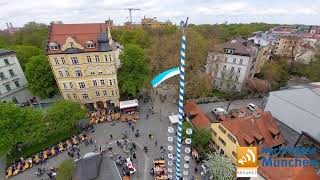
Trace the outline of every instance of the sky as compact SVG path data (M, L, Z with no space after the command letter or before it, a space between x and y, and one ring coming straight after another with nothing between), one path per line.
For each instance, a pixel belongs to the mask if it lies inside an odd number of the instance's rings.
M122 24L129 20L129 12L124 8L139 8L142 10L132 12L134 22L140 22L142 17L157 17L160 21L170 20L177 24L188 16L189 18L189 23L198 24L211 24L228 22L229 23L241 23L260 22L286 24L305 24L320 25L320 0L30 0L0 0L0 29L5 29L5 22L12 22L14 26L23 26L26 22L34 21L48 24L52 21L62 21L65 23L76 23L103 22L107 19L113 19L115 24Z

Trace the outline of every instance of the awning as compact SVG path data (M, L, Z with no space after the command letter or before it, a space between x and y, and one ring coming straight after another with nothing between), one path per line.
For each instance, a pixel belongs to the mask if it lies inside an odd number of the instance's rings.
M169 117L171 124L175 124L178 123L178 115L173 115L169 116Z
M137 107L138 105L138 100L136 99L132 99L134 100L120 101L120 109L128 108L133 107Z

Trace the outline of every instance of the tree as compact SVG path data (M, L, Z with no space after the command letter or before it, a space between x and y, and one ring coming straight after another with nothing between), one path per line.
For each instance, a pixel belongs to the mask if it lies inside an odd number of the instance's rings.
M74 128L77 122L82 119L85 118L87 112L85 108L81 106L82 105L78 102L62 100L56 102L51 106L47 109L46 115L47 123L51 130L62 132L65 130L69 130L70 128Z
M72 180L73 174L75 169L74 164L72 159L66 159L68 160L64 160L61 164L58 169L57 178L57 180Z
M250 92L255 93L265 93L271 90L271 86L270 82L269 82L266 80L259 79L255 78L251 79L251 78L246 80L247 88L248 88Z
M57 92L57 89L55 81L53 76L52 71L45 55L39 55L31 58L30 57L30 62L27 63L25 72L28 83L27 87L34 95L42 97L42 98L51 97Z
M287 82L289 78L289 70L288 61L285 59L281 59L277 60L273 60L269 63L266 63L263 67L261 71L262 77L262 79L266 80L271 84L271 88L273 89L277 89L279 88L287 85Z
M235 172L236 170L234 165L233 165L231 160L226 157L222 156L217 153L213 153L215 154L207 154L208 158L209 159L205 160L205 164L208 168L209 173L214 176L215 179L220 180L229 180L234 178L235 176Z
M31 57L40 55L44 55L42 51L38 48L34 46L18 45L14 45L16 46L11 46L7 48L14 50L16 52L17 58L18 59L21 66L24 71L27 63L31 60Z
M46 126L40 126L45 124L45 120L41 111L33 109L29 107L24 108L20 108L12 103L4 103L0 102L0 130L1 134L0 139L0 154L4 154L14 146L19 143L32 143L42 141L44 137L40 134L43 134L47 131L43 128Z
M210 140L211 138L211 134L210 130L201 128L197 128L192 139L192 145L198 149L201 149L202 150L207 148Z
M144 83L148 76L148 64L146 64L145 57L145 52L143 49L136 45L128 44L120 55L120 60L121 58L122 65L119 71L118 76L120 88L122 92L128 95L135 96L137 92L143 88Z

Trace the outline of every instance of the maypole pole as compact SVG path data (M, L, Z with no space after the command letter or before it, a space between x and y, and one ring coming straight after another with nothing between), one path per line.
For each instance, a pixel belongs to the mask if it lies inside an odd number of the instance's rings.
M186 43L186 31L188 20L188 16L185 22L181 21L180 26L180 27L182 30L182 43L180 61L181 61L180 68L180 81L179 100L178 123L177 140L176 167L176 180L179 180L182 175L181 174L180 164L181 160L181 156L182 136L182 125L183 121L184 103L184 98L185 70L185 63L186 57L185 59Z

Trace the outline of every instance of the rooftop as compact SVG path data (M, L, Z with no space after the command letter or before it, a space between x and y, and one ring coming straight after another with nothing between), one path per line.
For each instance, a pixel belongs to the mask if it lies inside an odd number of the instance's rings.
M275 147L284 144L284 139L282 134L278 126L272 116L270 112L264 112L258 107L254 112L250 111L246 108L242 107L236 117L228 118L224 116L221 117L221 124L229 130L236 137L238 141L240 146L248 146L252 144L257 146L260 153L262 146L272 148L270 147Z
M303 131L308 133L319 140L320 140L320 130L314 127L320 127L320 108L319 104L320 100L320 87L317 83L313 83L307 85L293 86L288 89L270 92L270 94L265 109L269 111L280 121L285 124L299 133Z
M88 23L86 24L52 24L49 31L48 43L55 43L59 45L60 47L65 44L66 41L68 37L70 37L75 40L78 44L82 45L84 48L77 52L86 52L107 51L111 51L112 49L109 44L108 41L107 33L106 32L107 28L107 24L103 23ZM69 53L67 52L62 52L60 48L59 50L47 50L48 54L65 53ZM85 44L89 41L91 41L95 44L95 48L85 48Z
M0 56L12 54L16 53L15 52L15 51L3 49L0 49Z
M187 102L187 104L185 106L185 111L186 115L190 118L192 124L197 127L200 128L210 128L211 123L209 119L201 110L197 105L195 102Z
M216 49L219 51L224 53L224 50L229 49L233 50L232 54L240 55L249 56L255 55L257 53L258 49L256 45L250 41L242 38L236 38L219 45L218 45Z

